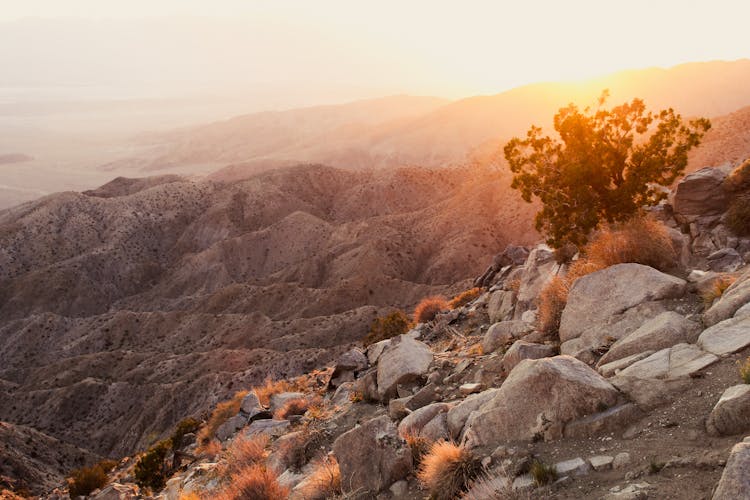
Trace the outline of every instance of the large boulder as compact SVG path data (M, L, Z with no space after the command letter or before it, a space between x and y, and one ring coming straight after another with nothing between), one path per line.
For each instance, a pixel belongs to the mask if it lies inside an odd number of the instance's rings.
M665 309L655 301L681 297L685 294L686 284L684 280L661 272L650 267L634 263L615 265L582 277L575 281L569 293L566 306L562 313L560 329L561 352L571 354L584 349L599 349L635 330L647 320L660 314Z
M340 467L341 485L344 493L353 492L374 496L395 482L407 476L412 470L412 454L405 442L399 436L396 427L386 415L373 419L341 435L334 441L332 450Z
M718 301L713 304L708 311L705 312L703 318L705 324L709 326L714 325L733 316L735 312L746 304L750 303L750 269L748 269L730 286L724 292Z
M377 388L381 401L387 401L396 395L398 385L415 381L426 374L433 359L433 355L428 346L422 342L402 336L399 341L392 341L380 357L378 361L377 376Z
M425 425L429 423L434 417L441 413L445 413L450 409L450 405L443 403L434 403L418 409L412 412L402 420L398 426L398 431L400 436L404 437L408 435L419 435Z
M731 500L746 499L750 498L750 474L747 473L750 469L750 442L740 442L733 447L730 454L718 485L711 500Z
M698 339L697 344L703 349L714 354L719 355L729 354L741 350L750 344L750 317L746 316L739 316L741 317L727 319L708 328L701 333Z
M514 312L514 319L520 319L521 315L528 310L536 308L537 301L541 291L544 287L560 270L560 266L555 259L554 251L546 245L542 244L534 248L530 253L524 265L520 280L516 306Z
M460 436L465 424L471 413L477 410L483 405L495 397L499 389L493 388L476 394L470 395L460 403L449 410L447 414L447 424L451 435L453 439L458 439Z
M724 248L712 253L706 258L708 266L712 271L721 272L733 272L739 269L743 264L742 256L733 248Z
M523 340L517 340L508 350L503 357L502 363L505 371L509 372L519 363L525 359L537 359L551 357L556 354L554 346L527 342Z
M722 214L727 209L728 201L728 196L723 184L728 172L725 169L706 167L684 177L677 185L674 196L673 205L675 216L680 219L689 221L699 216Z
M337 361L333 372L328 383L330 388L335 388L346 382L351 382L355 380L357 374L367 369L369 364L367 356L361 351L355 348L348 351L341 355Z
M674 346L676 344L694 341L701 326L677 313L670 311L661 314L645 322L641 327L617 341L613 344L608 352L599 360L598 367L603 365L636 354L651 350L655 351Z
M497 290L491 294L487 307L487 311L489 319L492 323L508 320L512 318L515 301L515 292L508 290Z
M533 326L523 321L517 320L511 321L502 321L491 325L485 334L482 340L482 348L484 353L488 354L513 342L514 340L519 339L530 333L534 330Z
M707 420L706 425L708 432L713 435L730 435L742 433L750 429L750 421L747 416L750 415L750 385L745 384L741 384L727 388L722 395L712 410Z
M555 439L563 435L565 424L610 407L618 402L619 393L609 382L584 363L568 355L536 360L524 360L515 367L494 397L469 416L464 431L464 442L469 446L497 445L510 441L529 441L540 438Z

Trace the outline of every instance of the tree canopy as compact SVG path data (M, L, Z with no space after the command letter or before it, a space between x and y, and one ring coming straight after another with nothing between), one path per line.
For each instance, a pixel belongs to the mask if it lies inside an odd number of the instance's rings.
M580 245L586 242L591 231L604 221L612 223L629 219L643 206L654 205L666 197L666 190L685 170L690 150L699 145L704 134L711 126L709 120L701 118L686 122L671 108L657 112L648 111L640 98L609 109L603 108L609 93L605 91L599 101L599 106L594 110L587 108L582 111L573 104L560 109L554 118L555 137L544 135L540 127L532 125L524 138L513 138L504 146L504 154L514 175L511 187L519 190L524 200L530 203L534 197L541 201L542 207L536 216L536 228L546 236L549 244L557 248L569 243Z

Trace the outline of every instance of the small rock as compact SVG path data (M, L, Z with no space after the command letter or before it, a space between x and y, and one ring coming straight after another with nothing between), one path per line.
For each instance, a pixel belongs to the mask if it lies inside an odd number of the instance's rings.
M559 475L569 475L579 476L588 474L591 468L586 461L579 457L579 458L572 459L556 463L555 465L555 469Z
M589 458L589 462L595 471L607 470L611 468L614 460L614 457L606 455L597 455Z
M468 395L480 392L482 388L482 383L467 383L459 386L459 392L463 395Z
M532 476L528 474L524 474L515 478L512 485L512 489L515 491L520 491L532 489L536 486L536 483Z
M615 455L612 465L613 469L619 469L624 467L630 464L631 460L630 454L626 452L622 452Z

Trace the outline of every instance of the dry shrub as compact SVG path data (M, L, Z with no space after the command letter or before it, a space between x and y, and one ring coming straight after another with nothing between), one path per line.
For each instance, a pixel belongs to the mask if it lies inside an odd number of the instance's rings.
M724 182L727 189L735 192L739 191L750 190L750 159L746 160L732 171L727 177Z
M377 317L373 322L368 333L363 339L363 344L365 346L400 335L407 333L410 327L410 322L408 317L403 311L397 310L385 316Z
M736 236L750 236L750 195L744 195L742 196L738 196L731 201L726 216L726 225Z
M716 299L720 298L726 290L728 288L736 281L736 277L729 275L725 275L714 280L710 287L704 291L701 295L706 309L710 308Z
M108 479L106 467L99 463L89 467L85 467L72 471L71 477L67 479L67 483L69 490L70 497L74 498L78 496L87 496L93 491L106 485Z
M202 445L197 449L197 453L204 455L207 457L212 458L216 457L222 450L222 446L218 440L213 439L206 443Z
M563 310L565 307L569 290L569 284L566 278L555 276L545 287L541 292L539 298L538 319L537 317L538 327L542 333L549 334L553 334L558 331Z
M557 479L557 472L554 465L548 465L538 460L534 460L531 465L530 470L530 474L538 485L545 485Z
M248 437L241 435L237 436L228 447L225 455L226 461L226 466L222 471L222 475L228 476L236 474L241 470L249 466L263 463L267 456L266 448L270 439L265 435L260 434L252 437Z
M738 365L739 373L741 378L745 384L750 384L750 356L742 363L738 361Z
M415 466L421 463L423 458L430 450L433 443L425 437L417 435L412 432L406 432L402 437L410 448L413 462Z
M312 426L305 426L299 433L282 441L279 447L278 454L282 462L294 470L299 470L309 462L314 457L321 452L321 447L326 438L324 432Z
M289 490L278 483L277 476L274 471L262 465L256 464L245 468L231 476L230 483L213 498L217 500L276 500L287 498Z
M293 384L286 380L279 380L275 381L270 379L266 379L263 384L263 385L255 387L253 389L261 404L265 406L269 405L271 396L277 394L285 392L289 392L293 390Z
M274 416L275 419L283 420L293 415L303 415L307 411L311 404L310 400L304 397L296 398L288 400L279 408L275 411Z
M634 217L626 222L603 229L596 234L590 243L586 245L584 252L588 261L606 267L622 263L637 263L649 266L664 271L674 268L677 257L671 238L666 228L660 222L644 217Z
M216 430L231 417L235 416L239 412L242 401L249 391L238 391L230 400L218 403L210 416L208 421L198 434L198 443L202 445L209 442L215 435Z
M301 496L306 500L325 500L330 498L334 498L342 494L340 471L339 466L334 456L328 456L316 463L312 472L301 487L300 492Z
M480 296L481 292L481 288L475 287L459 294L452 299L449 304L451 309L455 309L463 306L474 300Z
M452 500L467 490L472 481L478 476L482 469L479 459L470 451L447 441L439 441L431 446L429 453L423 457L417 475L420 481L430 493L430 498L434 500Z
M437 314L443 311L450 310L450 305L443 296L431 296L422 299L415 309L413 317L415 323L426 323L431 321L435 318Z

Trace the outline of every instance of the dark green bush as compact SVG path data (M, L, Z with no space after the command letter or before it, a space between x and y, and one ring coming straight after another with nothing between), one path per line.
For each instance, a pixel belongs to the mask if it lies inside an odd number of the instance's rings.
M365 346L406 333L409 330L410 324L408 316L402 311L398 310L385 316L376 318L372 324L370 330L363 340Z
M103 465L100 463L89 467L85 467L75 470L71 473L71 477L67 479L70 497L74 498L78 496L86 496L95 490L103 487L107 482L107 476L105 468L107 464Z
M727 226L732 232L738 236L750 236L750 194L735 197L730 204L729 208L726 215L726 222Z
M141 487L149 488L155 491L160 490L164 485L167 478L167 468L165 465L165 460L172 447L171 440L166 439L153 446L140 457L134 468L134 474L136 483Z
M184 435L197 431L201 424L196 419L189 417L180 421L175 428L170 439L171 446L173 450L179 449L182 445L182 440Z

